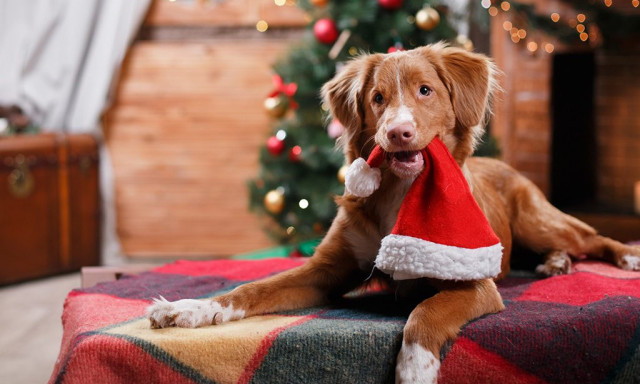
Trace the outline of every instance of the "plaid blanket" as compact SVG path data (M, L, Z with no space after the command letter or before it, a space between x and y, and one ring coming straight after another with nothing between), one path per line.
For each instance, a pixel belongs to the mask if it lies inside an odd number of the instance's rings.
M242 283L277 273L303 263L303 259L269 259L257 261L182 261L157 268L149 272L89 288L71 291L65 303L63 318L64 333L59 357L51 377L50 383L389 383L394 381L395 357L399 349L407 313L398 307L393 294L370 293L350 298L338 305L250 318L222 325L193 329L151 329L143 313L152 298L162 295L169 300L210 297L228 291ZM440 383L640 383L640 274L622 271L602 263L584 261L575 264L574 274L550 278L509 277L498 285L507 307L503 312L482 317L468 324L444 352L440 375Z

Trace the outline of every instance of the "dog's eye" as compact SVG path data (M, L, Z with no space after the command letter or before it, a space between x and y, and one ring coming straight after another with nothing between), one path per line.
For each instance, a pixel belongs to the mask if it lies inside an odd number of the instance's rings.
M427 95L431 94L432 90L428 87L426 85L422 85L420 88L420 94L424 95L425 96L429 96Z
M374 97L374 102L381 105L382 104L384 103L384 99L383 97L380 93L376 93Z

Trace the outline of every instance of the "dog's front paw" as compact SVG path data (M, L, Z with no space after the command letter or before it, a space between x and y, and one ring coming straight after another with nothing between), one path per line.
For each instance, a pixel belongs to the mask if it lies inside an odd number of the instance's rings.
M428 350L417 343L407 343L403 342L402 346L397 358L396 371L396 384L436 384L440 365L440 361Z
M622 269L632 271L640 271L640 256L634 255L629 254L622 257L618 263L618 266Z
M213 300L204 300L184 299L172 302L171 303L162 297L158 299L154 299L154 303L147 308L147 315L151 324L151 328L161 328L172 327L193 328L215 324L219 324L233 320L237 320L244 317L244 311L240 310L234 310L232 305L226 307Z

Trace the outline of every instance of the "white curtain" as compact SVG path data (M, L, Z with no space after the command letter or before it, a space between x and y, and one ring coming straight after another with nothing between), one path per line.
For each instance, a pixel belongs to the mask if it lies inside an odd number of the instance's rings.
M134 37L145 15L151 0L0 0L0 104L8 105L17 104L45 131L63 131L71 133L92 133L101 138L100 116L108 105L110 93L127 49ZM103 249L102 256L104 264L116 264L120 259L120 250L115 231L115 215L113 205L113 182L109 156L105 146L101 144L101 188L103 200Z

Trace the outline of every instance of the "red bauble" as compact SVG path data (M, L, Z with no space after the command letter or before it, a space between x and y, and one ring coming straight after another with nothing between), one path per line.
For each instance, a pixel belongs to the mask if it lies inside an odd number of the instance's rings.
M334 43L337 39L339 34L337 27L335 23L332 19L327 18L323 18L316 21L313 28L316 39L322 43L326 44L330 44Z
M405 51L405 49L401 46L391 46L393 47L389 47L387 52L390 53L398 52L401 51Z
M378 0L379 3L383 8L393 10L400 8L403 4L403 0Z
M271 136L267 141L267 149L271 154L275 156L280 155L283 151L285 147L285 142L279 139L275 136Z
M295 162L297 162L301 160L301 158L302 148L299 146L293 146L295 147L291 148L289 155L290 161Z

